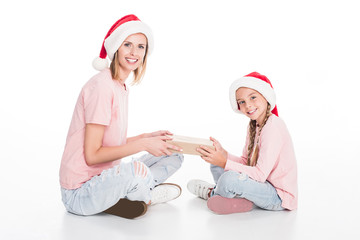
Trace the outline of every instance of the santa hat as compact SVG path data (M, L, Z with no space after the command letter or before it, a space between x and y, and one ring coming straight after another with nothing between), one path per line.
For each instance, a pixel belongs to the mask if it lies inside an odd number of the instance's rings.
M240 87L244 87L253 89L259 92L267 101L270 104L272 113L278 116L278 113L276 105L276 97L271 83L267 77L256 72L253 72L241 78L234 81L230 87L229 91L230 103L233 110L237 113L242 113L238 104L236 100L236 92Z
M154 46L153 35L150 27L141 21L134 15L130 14L132 15L127 15L118 20L110 29L104 39L100 53L99 57L95 58L93 62L93 67L100 71L108 67L108 60L106 59L107 55L112 62L114 55L125 39L129 36L136 33L143 33L147 38L148 49L147 50L147 54L150 54L152 51Z

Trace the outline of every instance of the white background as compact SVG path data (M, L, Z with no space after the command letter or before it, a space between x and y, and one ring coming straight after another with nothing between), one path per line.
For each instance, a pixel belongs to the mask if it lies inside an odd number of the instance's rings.
M197 1L193 0L171 1L35 1L1 1L0 6L1 45L0 125L0 158L1 162L0 187L0 239L130 239L216 239L223 238L334 239L359 239L359 153L359 70L360 64L359 5L354 1L258 1ZM220 216L208 211L205 202L192 196L186 189L187 180L197 178L212 181L207 164L197 157L186 155L183 167L168 180L182 185L183 193L179 199L169 203L151 207L145 216L136 220L128 220L104 214L88 217L75 216L66 212L61 202L58 178L58 171L67 132L76 100L82 86L95 72L90 63L99 53L103 39L111 25L122 16L133 13L153 28L156 47L149 59L145 77L140 85L131 87L129 119L129 136L161 129L167 129L177 134L206 138L210 136L216 137L229 152L240 155L243 146L248 119L231 111L228 99L228 89L233 80L254 71L267 75L274 85L280 117L284 119L292 136L298 161L299 181L299 209L292 212L273 212L256 209L249 213Z

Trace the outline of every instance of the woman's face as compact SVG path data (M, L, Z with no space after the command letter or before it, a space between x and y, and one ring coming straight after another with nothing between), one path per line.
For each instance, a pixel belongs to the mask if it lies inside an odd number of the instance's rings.
M240 87L236 92L236 99L241 112L245 115L249 117L250 119L255 120L258 124L262 124L265 118L267 109L267 101L260 93L255 90L248 88L244 87Z
M126 72L130 72L135 70L142 64L146 51L147 43L147 39L144 34L140 33L136 33L131 35L127 37L119 48L118 51L118 55L117 53L119 63L122 70Z

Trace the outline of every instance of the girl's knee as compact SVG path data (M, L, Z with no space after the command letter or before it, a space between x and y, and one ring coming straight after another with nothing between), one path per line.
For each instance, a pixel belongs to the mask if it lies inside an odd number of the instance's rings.
M218 180L215 191L215 193L225 197L232 197L236 195L236 194L240 194L240 192L235 194L235 189L240 190L242 189L241 184L241 183L247 179L247 175L245 174L232 171L227 171L222 174Z
M242 173L240 173L233 171L225 171L220 177L218 181L218 185L222 184L227 185L232 184L239 181L239 180L242 181L247 179L247 175Z

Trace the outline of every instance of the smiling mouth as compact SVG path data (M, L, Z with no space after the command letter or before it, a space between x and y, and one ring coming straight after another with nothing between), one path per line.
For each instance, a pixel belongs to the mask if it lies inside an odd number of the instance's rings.
M257 111L257 109L255 109L246 113L249 113L247 114L251 115Z
M125 58L127 62L131 63L135 63L139 60L138 59L126 58Z

